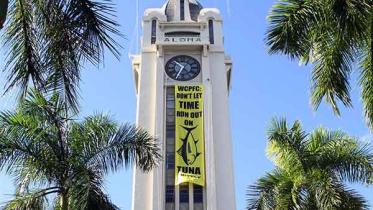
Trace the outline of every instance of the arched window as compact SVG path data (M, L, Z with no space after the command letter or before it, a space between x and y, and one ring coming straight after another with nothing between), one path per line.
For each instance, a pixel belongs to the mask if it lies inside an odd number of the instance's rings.
M157 36L156 38L157 30L157 20L153 19L155 20L152 20L151 31L151 44L155 44L156 42L156 40Z
M208 24L209 30L209 38L210 44L214 44L215 40L214 39L214 22L213 20L209 20Z
M185 0L181 0L180 3L180 20L183 21L185 20Z

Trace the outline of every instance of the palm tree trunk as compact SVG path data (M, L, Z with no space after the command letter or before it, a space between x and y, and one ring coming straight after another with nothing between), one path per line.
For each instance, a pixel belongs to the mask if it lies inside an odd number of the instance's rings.
M61 210L69 210L68 201L69 200L66 192L62 192L64 193L61 193L60 197L61 196L60 200L61 198Z

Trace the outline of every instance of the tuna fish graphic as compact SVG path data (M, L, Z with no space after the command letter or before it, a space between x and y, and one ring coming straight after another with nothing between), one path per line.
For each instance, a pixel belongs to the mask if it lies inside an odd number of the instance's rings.
M193 129L194 131L198 126L191 128L180 126L183 128L187 131L187 133L185 137L180 139L183 143L181 147L177 152L183 159L184 162L188 165L193 165L196 160L201 154L198 150L198 149L197 145L199 140L196 140L193 135L192 133Z

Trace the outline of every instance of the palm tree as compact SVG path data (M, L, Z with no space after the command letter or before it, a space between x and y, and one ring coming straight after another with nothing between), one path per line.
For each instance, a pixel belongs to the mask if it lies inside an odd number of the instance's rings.
M0 29L4 28L3 27L3 25L6 19L8 6L8 0L0 0Z
M351 137L340 131L330 131L324 128L318 128L310 134L303 131L300 123L296 122L289 128L285 119L273 120L272 124L268 132L268 139L269 143L267 149L268 156L272 159L275 164L276 168L265 176L259 179L256 184L249 188L248 197L248 209L266 210L277 209L322 210L349 210L368 209L367 202L363 197L353 190L346 187L345 182L356 183L361 183L369 185L373 183L373 154L368 145L363 145Z
M160 159L159 149L156 145L154 140L148 133L129 124L120 126L107 116L98 114L86 118L82 121L75 121L73 116L69 116L64 101L58 94L54 94L49 97L44 97L39 91L32 91L27 93L26 99L22 101L14 112L0 112L0 169L15 178L17 188L15 198L4 206L4 210L41 210L46 209L48 199L55 198L52 203L54 209L67 210L79 209L86 210L113 210L118 209L110 200L103 190L105 174L120 170L123 166L128 167L133 164L144 171L148 171L155 167Z
M98 66L102 61L106 48L118 58L120 46L114 38L121 35L118 29L118 24L115 20L115 7L111 0L102 1L98 0L9 0L9 11L8 22L4 31L4 48L7 49L6 69L8 73L6 92L14 88L18 89L20 98L24 97L29 86L45 92L55 91L59 93L74 111L78 112L78 90L81 70L86 61ZM2 7L0 19L6 18ZM8 3L8 0L1 0L1 4Z
M373 0L280 0L273 7L268 17L270 25L266 35L266 42L269 47L269 53L280 53L288 56L292 59L297 59L304 64L313 63L312 80L312 93L311 102L316 110L324 98L331 105L336 114L340 114L338 103L339 101L348 107L352 106L350 95L350 76L354 66L359 65L360 79L360 83L366 119L371 128L373 129L373 70L372 66L373 54L372 44L373 40Z

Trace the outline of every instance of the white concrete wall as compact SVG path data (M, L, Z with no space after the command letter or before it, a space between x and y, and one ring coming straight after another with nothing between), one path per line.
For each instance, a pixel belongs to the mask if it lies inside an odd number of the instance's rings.
M164 143L165 125L164 120L165 76L164 67L165 55L174 52L177 56L181 46L175 51L170 47L159 45L151 45L151 20L158 19L157 37L163 37L162 33L175 27L179 30L196 30L196 24L201 33L202 42L200 47L183 45L182 49L196 53L196 49L200 49L202 72L202 78L198 78L205 87L205 123L206 183L205 206L206 210L236 210L233 168L229 105L226 67L222 28L222 22L218 9L202 9L199 19L199 23L194 24L185 24L185 28L175 25L167 25L166 18L161 9L147 9L143 21L144 36L142 42L142 49L140 57L137 83L137 124L147 130L160 140L162 150L164 150ZM147 174L135 169L133 182L133 210L164 210L165 190L164 175L164 162L159 167ZM209 19L214 19L214 27L215 45L208 45L208 24Z
M155 109L156 97L155 86L156 62L156 53L147 52L149 53L142 53L141 57L141 61L139 75L139 82L138 86L139 88L137 98L137 124L148 131L153 134L155 133L154 120L155 122ZM152 210L153 192L153 172L150 172L147 174L142 173L140 170L134 169L133 190L133 200L132 205L134 210Z
M231 135L230 122L229 107L227 82L226 71L224 63L225 56L222 52L217 53L211 52L209 56L214 62L210 62L212 93L212 126L213 132L212 141L214 142L215 166L215 176L217 204L217 210L236 209L235 201L233 168Z

